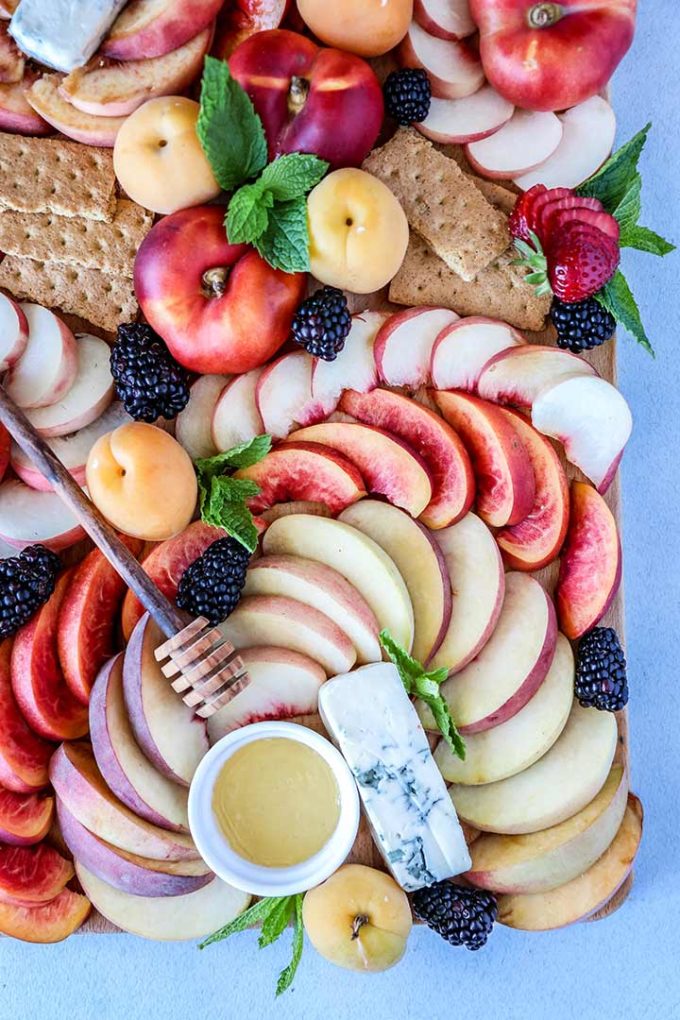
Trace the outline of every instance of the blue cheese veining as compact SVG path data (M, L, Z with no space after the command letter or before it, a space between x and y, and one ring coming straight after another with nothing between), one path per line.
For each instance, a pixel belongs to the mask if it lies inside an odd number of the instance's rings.
M96 51L126 0L21 0L11 21L9 30L21 50L41 63L61 71L68 72L84 65Z
M353 772L374 837L395 880L408 892L466 871L471 863L464 837L444 781L433 759L425 733L394 666L380 662L331 679L320 689L319 702L321 716L328 731L338 745Z

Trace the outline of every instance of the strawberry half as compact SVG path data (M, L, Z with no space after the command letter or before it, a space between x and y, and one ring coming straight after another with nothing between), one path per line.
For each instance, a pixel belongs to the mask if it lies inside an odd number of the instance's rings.
M537 214L535 231L545 245L553 230L553 217L562 212L572 212L572 219L580 218L581 211L604 212L604 208L599 200L592 198L581 197L573 193L567 197L557 198L542 204Z
M512 237L521 239L526 242L530 241L530 232L533 228L533 207L538 198L547 193L548 189L543 184L537 184L516 199L515 206L509 218L509 229Z
M593 226L576 221L570 221L561 231L550 238L546 251L548 267L548 279L554 295L562 301L571 303L584 300L597 292L612 278L619 264L620 253L617 242L607 234Z
M537 234L541 222L542 212L546 205L551 204L556 201L564 199L570 199L574 197L574 193L571 189L565 188L546 189L542 194L536 196L531 206L530 215L528 222L529 229Z
M605 211L595 211L589 208L576 208L552 213L548 218L548 235L561 231L568 223L577 222L592 226L610 236L618 245L620 234L620 227L615 217Z

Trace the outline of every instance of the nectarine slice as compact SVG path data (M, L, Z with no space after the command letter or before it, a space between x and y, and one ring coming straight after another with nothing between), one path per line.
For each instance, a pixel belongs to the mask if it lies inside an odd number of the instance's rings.
M0 644L0 782L7 789L16 793L31 793L49 785L48 767L53 747L33 732L25 720L16 702L11 683L11 659L12 641L6 640Z
M457 313L442 307L416 307L406 309L390 316L381 327L376 337L374 347L374 357L380 380L390 386L403 386L413 390L430 382L430 363L433 346L440 332L447 326L458 320Z
M606 613L619 587L622 567L620 542L615 518L601 495L589 483L573 482L571 489L571 512L566 542L560 562L560 571L556 591L556 605L561 628L568 637L574 640L580 637L596 625Z
M119 130L125 122L126 117L106 117L96 116L79 111L63 98L59 91L63 76L58 74L42 74L26 93L26 99L37 115L54 128L73 140L86 144L112 148Z
M478 396L496 403L508 403L523 407L531 407L539 392L546 387L557 383L566 376L577 375L597 376L597 372L590 363L570 352L556 347L533 344L509 347L491 356L482 369L477 382Z
M0 297L0 371L4 372L15 364L24 352L28 343L29 328L27 318L24 311L18 303L3 293ZM0 90L0 127L6 129L1 120L2 93Z
M212 436L212 422L217 401L229 380L229 376L219 375L202 375L191 386L189 401L186 406L175 418L175 437L193 460L210 457L218 452Z
M0 900L22 906L45 903L55 898L73 877L74 873L73 865L48 844L42 843L34 847L0 846Z
M6 789L0 789L0 839L5 843L17 846L32 845L39 842L46 836L51 824L54 810L54 797L19 793Z
M233 377L224 387L216 402L210 426L212 441L217 450L224 452L265 432L264 426L255 398L258 382L265 368L257 368Z
M68 889L63 889L54 899L46 903L30 907L26 906L18 906L0 902L0 933L31 943L55 943L63 940L72 934L83 924L91 910L91 903L85 896L75 893Z

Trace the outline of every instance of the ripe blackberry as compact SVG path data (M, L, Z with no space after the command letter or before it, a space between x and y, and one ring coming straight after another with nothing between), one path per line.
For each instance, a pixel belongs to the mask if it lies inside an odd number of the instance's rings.
M344 346L345 340L351 328L351 317L345 296L342 291L334 287L326 286L316 292L299 306L293 319L292 330L294 340L311 355L327 361L333 361Z
M462 945L471 950L477 950L485 944L492 929L497 916L497 903L493 894L485 890L469 888L446 881L441 881L429 887L419 890L414 894L412 902L415 915L455 947Z
M4 639L19 630L48 599L54 591L56 576L61 566L59 558L51 551L40 545L35 545L23 550L18 556L0 560L0 639Z
M180 580L176 602L178 606L196 616L203 616L214 626L226 619L237 606L244 586L250 554L240 542L230 536L216 541L195 561L187 568Z
M603 628L599 627L592 630L581 639L578 649L575 684L575 695L583 707L593 707L600 710L614 712L622 709L626 706L629 696L625 656L614 628Z
M147 324L127 323L119 326L116 340L112 347L110 364L117 394L129 415L137 421L152 422L159 418L174 419L185 407L189 399L188 373L172 356L161 338Z
M569 350L577 354L601 345L612 337L615 331L616 322L613 316L594 298L571 303L564 302L554 297L549 315L558 333L557 343L559 347Z
M427 74L424 70L407 68L391 72L386 79L383 89L386 112L401 125L407 125L424 121L430 111L431 97L431 84Z

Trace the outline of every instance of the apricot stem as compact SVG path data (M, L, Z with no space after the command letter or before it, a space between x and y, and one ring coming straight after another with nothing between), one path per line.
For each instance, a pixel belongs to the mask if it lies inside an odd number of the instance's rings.
M358 938L360 930L369 920L368 915L363 914L355 915L352 925L352 932L351 939L355 940Z
M227 280L229 271L226 267L217 267L206 271L203 275L202 280L203 288L208 296L219 297L225 293Z
M307 79L293 75L291 80L288 97L288 107L289 111L292 115L296 115L301 111L305 104L309 93L310 84Z
M564 15L564 9L561 4L553 2L541 2L531 7L527 14L528 25L532 28L545 28L550 27L557 23Z

